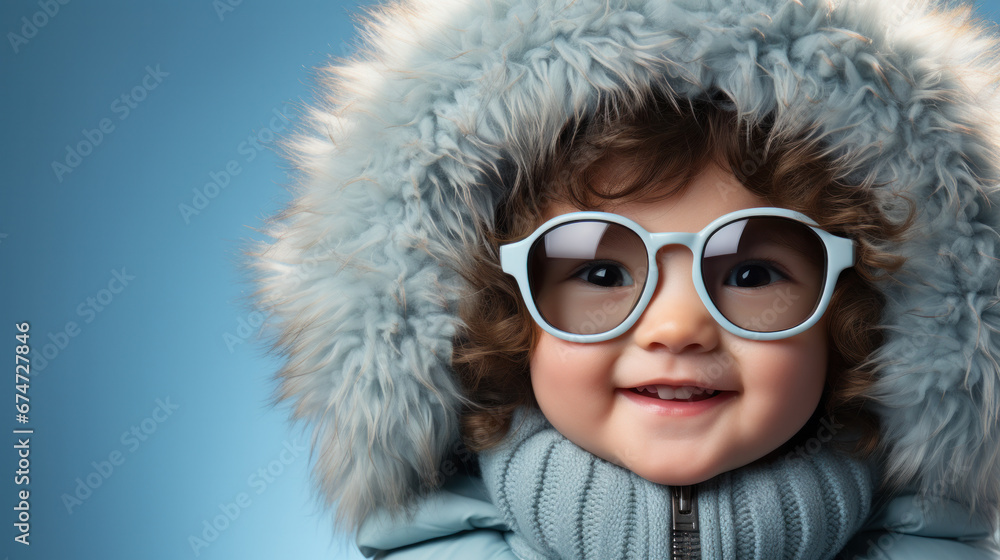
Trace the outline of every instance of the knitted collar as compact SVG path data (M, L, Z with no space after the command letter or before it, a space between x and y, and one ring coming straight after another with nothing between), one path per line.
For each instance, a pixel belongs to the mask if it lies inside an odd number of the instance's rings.
M671 547L671 488L651 482L582 450L555 430L538 411L521 411L515 421L515 428L502 445L481 455L483 476L492 499L513 529L507 538L515 553L523 559L660 559ZM697 486L698 538L703 558L740 560L784 558L827 559L839 552L867 517L871 503L872 487L869 473L864 464L822 447L818 452L744 467L718 476ZM676 554L675 558L699 558Z

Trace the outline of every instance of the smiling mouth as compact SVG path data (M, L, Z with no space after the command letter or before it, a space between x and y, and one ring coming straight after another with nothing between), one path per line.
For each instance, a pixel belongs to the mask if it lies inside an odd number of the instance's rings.
M629 389L631 391L640 395L667 401L690 402L694 402L708 399L714 397L720 393L720 391L701 387L689 386L683 386L679 387L664 385L646 385Z

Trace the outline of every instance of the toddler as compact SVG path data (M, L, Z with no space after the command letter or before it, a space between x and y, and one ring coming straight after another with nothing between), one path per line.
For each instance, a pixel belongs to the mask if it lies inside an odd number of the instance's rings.
M996 40L965 11L921 1L668 0L409 0L375 10L362 51L323 75L330 98L311 114L312 127L288 144L300 172L295 200L268 228L273 241L255 249L261 300L285 356L280 393L315 430L317 480L342 525L355 530L362 553L383 558L990 558L1000 502L999 266L997 81Z
M701 99L677 109L659 95L640 100L607 100L594 117L572 126L549 160L501 209L492 228L517 241L494 240L483 246L465 275L473 289L464 311L466 342L457 346L455 362L474 404L465 416L467 443L484 450L484 473L491 497L516 528L510 543L521 558L540 550L547 557L641 557L671 548L698 549L698 531L664 519L640 519L642 511L656 510L657 493L674 513L698 508L698 483L758 461L753 480L740 477L706 488L713 517L728 515L735 526L753 521L748 513L719 511L720 502L771 502L775 510L756 514L787 521L776 525L786 543L766 543L778 551L821 556L839 551L866 514L872 490L864 469L831 454L810 454L803 463L785 464L797 433L816 434L821 417L838 419L840 435L854 434L856 446L869 449L877 435L856 412L871 372L854 357L869 355L881 341L876 326L882 301L871 280L898 261L874 248L900 233L877 210L870 197L833 179L816 145L807 140L776 142L752 160L754 146L767 146L768 126L743 127L724 99ZM616 498L613 511L592 496L605 486L630 488ZM739 557L749 557L752 530L731 540ZM573 535L574 525L594 516L610 517L592 530ZM544 415L521 415L527 426L509 425L514 409L540 409ZM726 537L705 541L707 558L721 555ZM831 501L847 502L849 509L830 517ZM628 471L612 468L587 456L582 450ZM657 485L688 487L671 495ZM497 451L488 449L500 438L509 440ZM572 542L569 552L560 550L559 541ZM807 215L823 218L821 230ZM528 524L540 525L532 539ZM774 492L780 485L799 492Z

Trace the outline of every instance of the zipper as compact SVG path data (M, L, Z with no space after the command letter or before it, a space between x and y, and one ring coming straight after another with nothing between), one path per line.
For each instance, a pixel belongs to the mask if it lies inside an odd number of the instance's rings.
M680 487L671 487L672 501L672 527L671 560L701 560L697 502L697 492L695 486L682 486Z

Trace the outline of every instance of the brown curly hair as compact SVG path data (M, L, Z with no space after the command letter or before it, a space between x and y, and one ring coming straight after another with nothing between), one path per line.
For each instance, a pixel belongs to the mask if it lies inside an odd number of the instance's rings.
M855 240L856 266L840 275L828 312L829 362L823 401L812 421L824 411L857 436L855 450L866 455L877 445L878 425L864 405L864 395L872 382L871 365L866 361L883 341L878 327L884 300L874 283L898 268L903 262L883 248L899 239L909 222L893 223L879 211L871 185L849 185L837 176L825 156L821 143L803 133L792 139L776 132L770 118L751 124L730 109L724 97L718 95L680 105L665 96L650 93L628 101L606 99L591 116L568 123L550 151L530 169L506 173L507 196L496 206L493 224L479 224L480 245L469 248L471 257L462 273L471 288L459 311L464 325L454 343L453 364L469 403L462 416L462 433L467 445L477 451L497 444L509 431L515 408L536 405L530 383L529 358L539 332L522 301L516 281L499 268L498 246L527 237L539 224L547 204L558 200L586 210L611 201L663 199L682 189L710 163L731 171L747 189L777 206L795 210L813 218L825 230ZM618 189L609 191L593 179L598 170L613 160ZM663 190L665 180L672 188Z

